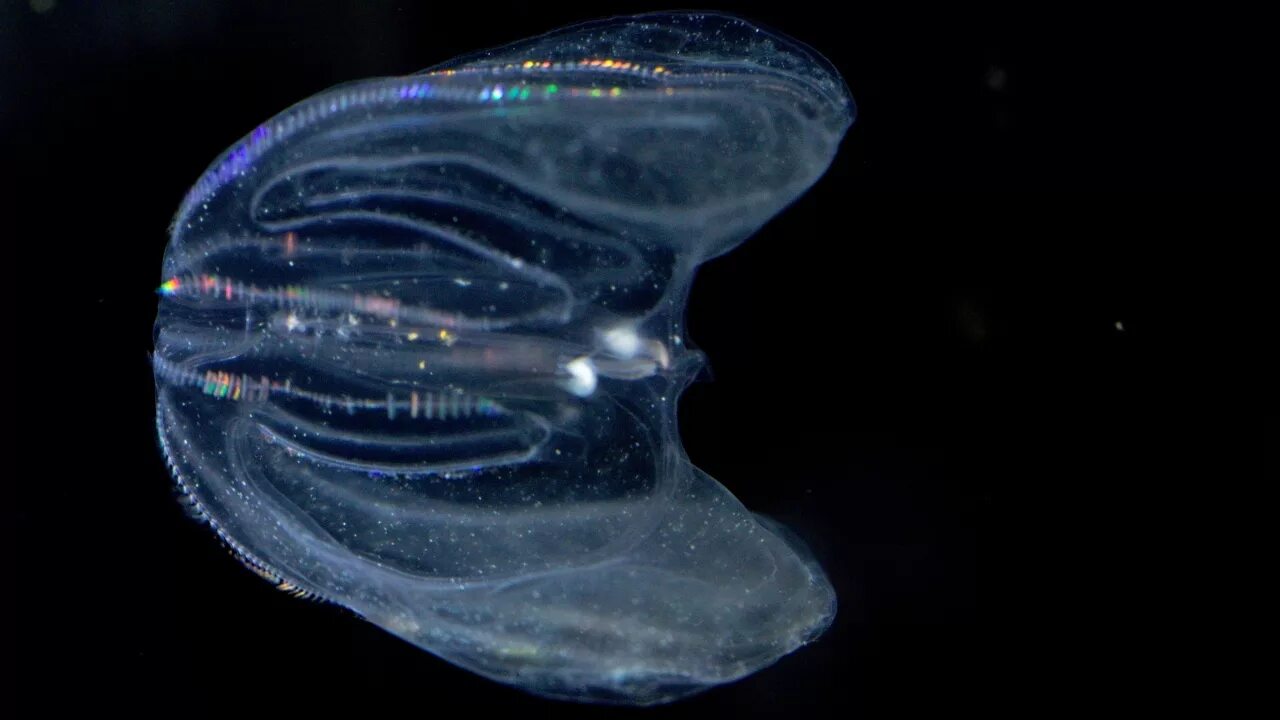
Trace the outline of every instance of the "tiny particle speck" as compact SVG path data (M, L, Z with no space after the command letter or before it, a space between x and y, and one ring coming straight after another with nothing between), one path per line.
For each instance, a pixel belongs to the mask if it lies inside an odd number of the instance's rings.
M1114 325L1116 330L1123 332L1125 329L1122 321L1116 321Z

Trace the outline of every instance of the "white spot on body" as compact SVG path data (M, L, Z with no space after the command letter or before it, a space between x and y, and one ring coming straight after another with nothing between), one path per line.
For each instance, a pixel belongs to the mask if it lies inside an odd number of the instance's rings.
M633 327L624 325L615 327L605 332L602 338L606 348L612 353L622 358L629 359L634 357L641 350L641 340Z
M590 396L594 391L597 385L598 378L593 362L588 357L579 357L572 360L565 365L565 370L569 373L570 377L566 384L566 390L580 397Z

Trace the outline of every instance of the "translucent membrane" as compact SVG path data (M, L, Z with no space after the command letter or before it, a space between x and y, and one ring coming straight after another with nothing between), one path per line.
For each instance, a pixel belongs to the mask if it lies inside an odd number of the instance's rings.
M854 112L843 81L818 54L737 18L707 14L661 14L583 24L411 76L349 83L306 100L264 123L215 162L183 201L165 257L154 355L159 436L174 475L193 508L251 568L287 590L331 600L453 663L532 692L571 699L645 704L668 701L756 671L824 631L835 613L834 591L807 551L688 462L675 428L675 400L704 361L683 343L680 323L695 266L735 246L811 185L828 166Z

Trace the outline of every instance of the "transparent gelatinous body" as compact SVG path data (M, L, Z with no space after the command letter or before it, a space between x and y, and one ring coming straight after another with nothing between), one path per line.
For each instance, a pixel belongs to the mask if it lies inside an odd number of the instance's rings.
M740 242L811 185L828 166L854 111L840 76L813 51L733 17L670 13L581 25L406 77L356 82L307 99L265 123L220 158L192 189L177 215L165 258L154 354L159 435L175 478L194 509L251 568L289 591L323 597L460 666L536 693L574 699L644 704L667 701L763 668L822 632L834 616L835 596L821 569L786 532L746 510L725 488L690 464L679 442L674 411L677 397L704 361L682 343L681 317L695 266Z

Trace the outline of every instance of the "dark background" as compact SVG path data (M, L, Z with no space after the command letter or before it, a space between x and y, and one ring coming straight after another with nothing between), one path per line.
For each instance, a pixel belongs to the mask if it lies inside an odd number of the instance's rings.
M1229 272L1255 262L1243 243L1275 240L1273 222L1243 190L1275 189L1260 112L1268 90L1258 20L1073 4L1057 8L776 3L702 3L742 14L815 46L842 71L859 105L859 117L826 177L743 247L704 266L694 284L687 325L693 342L710 356L713 380L693 386L680 401L681 434L691 457L753 509L779 518L808 541L837 588L841 605L834 627L816 643L741 681L651 713L692 717L788 714L910 717L927 713L1041 715L1091 706L1094 695L1144 688L1152 657L1176 650L1179 622L1145 586L1182 557L1177 523L1164 511L1181 492L1182 416L1212 393L1199 362L1228 330L1203 310ZM0 131L7 163L5 276L24 349L6 387L15 458L5 491L7 561L4 696L16 707L128 707L179 712L210 705L257 712L396 709L431 716L629 712L546 702L454 668L333 607L291 599L246 571L178 507L155 444L148 349L167 224L187 189L221 150L285 106L343 80L411 72L455 56L595 17L662 8L639 3L510 5L421 2L22 2L0 7ZM1228 385L1259 367L1242 359Z

